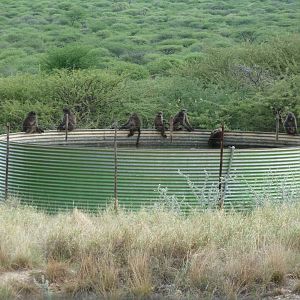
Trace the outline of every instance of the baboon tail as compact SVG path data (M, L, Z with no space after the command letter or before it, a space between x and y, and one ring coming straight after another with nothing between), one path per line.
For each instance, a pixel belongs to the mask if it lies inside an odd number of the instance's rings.
M194 129L194 128L188 124L184 124L183 126L184 126L186 130L190 132L195 130Z
M138 130L138 134L136 142L136 147L140 146L139 145L139 141L141 132L139 128Z
M165 129L164 127L161 131L161 135L163 138L167 138L167 135L165 133Z

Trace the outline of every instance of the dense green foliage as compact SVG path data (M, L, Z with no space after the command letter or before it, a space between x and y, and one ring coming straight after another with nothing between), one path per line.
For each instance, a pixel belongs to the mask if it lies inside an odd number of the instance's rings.
M212 129L223 121L229 129L274 131L275 124L272 108L282 107L285 111L290 110L300 116L300 39L299 32L300 4L297 0L281 1L277 0L229 1L140 1L80 1L22 1L17 4L7 0L2 0L3 9L0 13L0 23L4 33L0 38L2 50L0 54L0 124L11 122L13 130L20 130L22 120L28 111L37 110L40 124L44 129L55 129L61 117L62 107L67 105L76 112L80 127L110 127L115 120L124 122L129 112L138 111L143 120L143 127L152 127L154 115L158 110L163 110L167 119L182 107L188 108L191 122L195 127Z
M299 33L300 5L299 0L239 0L208 0L167 0L163 1L153 0L146 1L142 0L90 0L86 1L74 0L55 1L49 0L25 0L19 1L1 0L0 20L1 32L0 41L1 48L0 65L0 73L7 75L14 74L18 71L33 72L38 72L40 63L47 52L53 48L75 43L89 46L98 59L93 66L102 68L115 66L119 61L142 65L151 72L161 72L157 65L161 60L165 59L162 69L164 70L170 61L193 56L213 47L223 48L243 42L258 43L267 41L274 37L291 33Z
M0 79L0 91L1 105L0 121L3 125L8 121L13 124L13 130L19 130L25 113L30 110L37 110L41 126L50 130L55 128L61 116L62 107L66 105L72 108L77 114L80 127L108 127L116 120L125 121L128 112L138 111L142 117L144 127L151 127L154 114L159 110L164 110L167 119L182 107L188 108L193 125L199 128L212 128L224 121L227 127L233 129L274 131L274 117L272 113L272 107L282 107L300 114L300 39L295 37L293 39L275 40L269 43L260 45L246 45L211 51L202 58L189 59L172 68L172 76L147 77L138 80L129 78L126 73L116 74L112 72L100 70L63 70L54 72L50 74L20 75Z

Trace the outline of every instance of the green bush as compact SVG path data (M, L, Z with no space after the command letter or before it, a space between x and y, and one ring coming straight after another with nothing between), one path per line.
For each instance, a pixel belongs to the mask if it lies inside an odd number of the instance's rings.
M115 12L120 12L125 10L129 8L129 4L126 2L116 2L118 3L113 3L112 6L112 11Z
M42 68L47 71L52 71L56 69L66 69L70 70L81 69L85 69L94 66L96 63L96 56L92 53L90 48L85 46L79 45L70 45L63 48L58 48L50 50L47 55L42 62Z
M135 64L123 62L118 62L120 63L111 65L110 70L114 72L119 75L122 75L124 78L128 78L134 80L139 80L144 79L149 77L149 73L147 69L145 67Z
M85 14L83 10L79 7L73 7L73 8L67 11L66 15L69 19L72 26L76 23L74 22L78 22L82 20Z
M182 51L183 49L184 48L180 45L164 45L159 47L159 51L160 51L164 54L169 55L177 53Z
M23 119L29 111L34 110L38 113L41 127L48 129L55 129L62 116L62 108L66 106L70 107L75 113L78 118L79 127L84 128L93 128L110 126L115 118L123 112L121 94L122 86L120 85L122 78L103 71L70 71L62 70L49 75L45 74L33 75L22 75L0 79L0 97L2 100L0 104L0 124L11 123L12 130L19 131Z
M158 75L167 76L171 75L171 72L170 72L174 67L178 67L180 65L181 61L176 59L172 59L165 58L157 60L156 60L147 64L147 67L151 75Z

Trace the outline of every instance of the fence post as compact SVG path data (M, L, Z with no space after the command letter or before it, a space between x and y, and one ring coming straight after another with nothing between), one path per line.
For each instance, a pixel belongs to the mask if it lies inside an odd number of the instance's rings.
M223 191L224 196L223 196L225 199L227 192L228 187L228 183L230 176L230 175L233 159L235 148L235 146L231 146L230 149L231 149L229 161L228 168L226 176L224 183L224 193Z
M118 211L118 167L117 150L117 122L115 122L114 141L114 178L114 209L117 214Z
M68 135L68 128L69 118L69 114L66 114L66 118L65 129L65 140L67 143Z
M220 144L220 158L219 175L219 208L222 209L224 205L224 201L222 176L223 162L223 157L224 139L224 123L222 123L222 130Z
M10 123L7 123L6 128L7 133L6 150L6 161L5 178L5 201L7 201L8 197L8 175L9 163L9 159L10 141Z
M169 123L170 127L170 140L172 144L173 138L173 117L171 117L170 120L170 125Z
M277 110L276 115L276 143L278 141L279 137L279 122L280 120L279 113Z

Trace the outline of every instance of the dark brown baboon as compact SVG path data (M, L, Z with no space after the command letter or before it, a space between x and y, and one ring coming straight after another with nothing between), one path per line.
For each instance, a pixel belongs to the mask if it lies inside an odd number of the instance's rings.
M26 133L43 133L44 131L40 128L38 126L37 116L35 112L34 111L30 111L27 116L23 122L23 126L22 131Z
M61 131L66 130L66 126L67 114L68 116L68 131L71 131L75 129L76 127L76 118L74 114L68 108L64 108L63 110L64 114L62 122L58 127L57 130Z
M138 135L136 143L136 146L138 146L140 137L141 129L141 121L139 117L136 113L133 113L129 118L129 120L123 125L118 129L127 129L129 130L128 137L130 137L134 135L135 131L138 131Z
M193 131L194 130L192 126L190 124L188 118L186 109L182 109L181 111L177 113L173 119L173 130L176 131L181 130L184 128L189 131Z
M284 123L283 121L283 125L287 134L292 135L298 134L297 133L297 121L295 116L292 112L288 112L287 116L286 117Z
M167 135L165 133L166 127L165 120L163 118L163 112L158 112L154 120L155 128L156 130L160 132L162 137L167 138Z
M218 128L214 130L211 133L208 141L208 145L213 148L220 147L221 143L222 135L222 128Z

